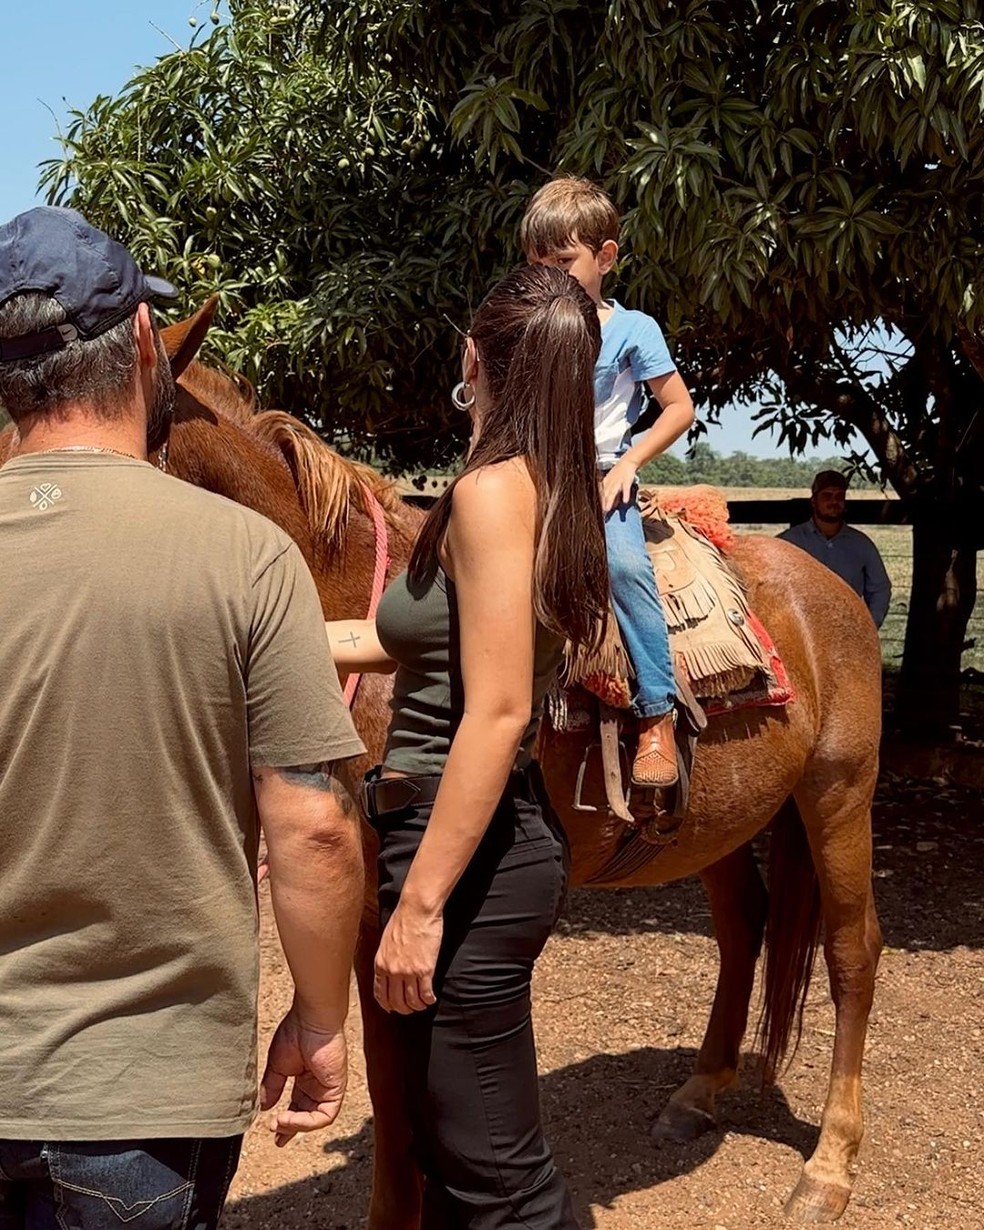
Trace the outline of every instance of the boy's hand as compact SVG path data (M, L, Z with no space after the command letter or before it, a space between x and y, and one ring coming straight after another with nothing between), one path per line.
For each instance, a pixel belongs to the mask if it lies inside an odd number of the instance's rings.
M604 513L608 513L621 504L627 504L631 502L637 477L637 466L627 457L621 457L605 475L602 481L601 500Z

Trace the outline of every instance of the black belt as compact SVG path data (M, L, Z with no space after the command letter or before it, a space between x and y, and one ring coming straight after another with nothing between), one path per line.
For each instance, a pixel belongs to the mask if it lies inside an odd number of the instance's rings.
M401 811L412 806L422 806L433 802L436 798L441 779L440 775L425 775L378 777L379 770L375 769L363 778L362 791L363 806L367 818L371 820L389 812Z
M440 774L381 777L378 766L364 777L362 785L362 801L366 818L371 820L386 814L433 803L437 796L441 778ZM529 767L511 772L504 795L533 799L535 791Z

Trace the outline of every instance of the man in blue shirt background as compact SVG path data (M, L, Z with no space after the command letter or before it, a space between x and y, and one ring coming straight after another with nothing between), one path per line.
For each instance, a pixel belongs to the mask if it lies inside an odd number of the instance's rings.
M810 519L783 532L778 536L806 551L837 574L863 598L876 625L880 627L887 613L891 595L891 583L877 548L869 536L845 523L845 506L848 481L844 474L834 470L824 470L815 476L812 486L811 506L813 511Z

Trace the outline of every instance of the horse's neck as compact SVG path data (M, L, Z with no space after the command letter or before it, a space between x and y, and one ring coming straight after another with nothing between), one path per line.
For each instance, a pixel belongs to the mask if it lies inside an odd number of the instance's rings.
M386 530L382 532L372 518L358 503L350 508L348 525L342 550L330 561L333 577L338 579L349 595L354 580L361 605L354 610L349 609L344 613L348 617L362 618L367 615L373 577L379 557L385 553L386 575L387 583L406 567L423 517L418 510L405 505L385 516Z
M219 416L214 422L195 417L174 423L169 452L169 471L176 476L249 507L274 521L297 543L313 575L326 618L359 618L367 616L377 550L381 549L371 517L356 503L350 510L347 530L340 550L328 545L326 539L315 534L300 501L293 477L283 458L240 426ZM416 510L408 509L395 518L390 516L388 539L385 548L390 561L388 578L405 566L420 517Z
M314 555L314 544L289 471L281 460L235 424L220 418L211 423L200 417L174 423L171 434L168 455L168 473L251 508L272 520L293 538L310 561Z

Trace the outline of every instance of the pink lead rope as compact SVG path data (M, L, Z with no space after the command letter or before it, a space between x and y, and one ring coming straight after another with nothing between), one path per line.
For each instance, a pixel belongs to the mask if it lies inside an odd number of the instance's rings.
M362 486L363 498L373 522L375 541L375 559L371 593L367 618L374 619L385 584L389 562L388 533L384 512L381 505L367 486ZM347 677L343 693L347 707L352 708L362 675L354 672Z

